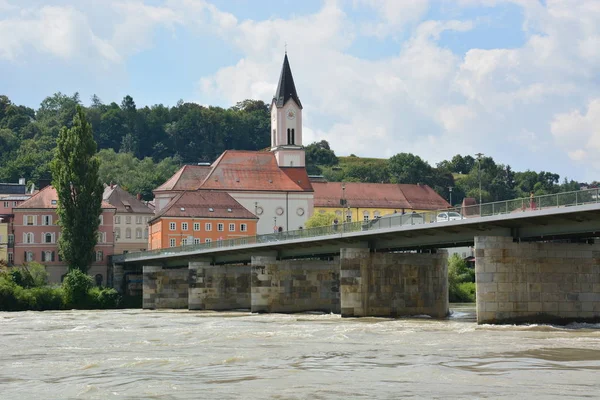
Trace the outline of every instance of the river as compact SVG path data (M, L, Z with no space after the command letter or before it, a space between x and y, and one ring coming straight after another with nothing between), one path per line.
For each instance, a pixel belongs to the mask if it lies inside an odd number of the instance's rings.
M453 305L453 316L445 321L425 318L395 319L368 318L347 319L327 314L267 314L129 310L0 313L0 399L321 399L476 398L598 398L600 394L600 325L571 325L564 327L542 325L520 326L479 326L475 323L473 306Z

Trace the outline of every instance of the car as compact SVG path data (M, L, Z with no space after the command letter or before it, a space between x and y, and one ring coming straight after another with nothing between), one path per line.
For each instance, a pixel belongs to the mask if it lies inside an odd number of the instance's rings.
M444 222L449 221L460 220L464 218L460 213L459 213L451 211L447 212L442 212L437 214L436 221L439 222Z

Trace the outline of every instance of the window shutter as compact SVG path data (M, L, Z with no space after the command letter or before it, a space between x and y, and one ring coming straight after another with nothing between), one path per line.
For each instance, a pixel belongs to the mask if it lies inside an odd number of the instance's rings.
M41 261L44 261L42 262L46 261L45 257L45 253L42 249L41 254Z
M24 259L23 259L25 263L27 260L27 251L24 251Z
M56 252L52 251L51 256L51 261L54 262L55 260L55 253Z

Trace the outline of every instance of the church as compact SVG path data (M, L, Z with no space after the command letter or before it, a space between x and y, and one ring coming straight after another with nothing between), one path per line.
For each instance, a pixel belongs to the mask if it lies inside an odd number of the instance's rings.
M227 193L240 204L259 218L256 229L258 234L271 233L275 230L294 230L304 227L305 222L313 214L314 198L313 189L305 167L305 155L302 139L302 105L296 90L288 58L286 52L277 89L271 104L271 142L270 151L250 151L228 150L210 165L185 165L163 184L154 190L156 211L156 216L179 194L185 191L219 191Z
M285 54L277 88L270 107L271 117L271 145L269 151L249 151L227 150L210 165L185 165L163 184L154 190L155 200L155 218L151 221L151 236L161 235L163 242L179 245L187 243L202 243L212 240L209 232L195 232L196 236L183 239L178 232L177 222L169 220L167 225L175 228L167 232L152 223L158 221L162 215L167 216L167 210L177 210L177 218L188 218L182 224L189 225L214 205L206 203L198 192L211 191L224 192L233 199L224 199L227 203L237 202L257 218L255 233L261 234L300 229L304 227L306 221L316 211L320 213L331 212L344 221L364 221L397 212L436 210L447 208L449 204L427 185L410 185L363 183L311 182L306 170L303 143L302 104L296 90L287 54ZM196 196L181 197L182 192L197 192ZM236 225L235 220L228 223L218 222L219 226ZM226 213L222 215L208 214L222 219L229 217ZM251 227L254 222L239 222Z

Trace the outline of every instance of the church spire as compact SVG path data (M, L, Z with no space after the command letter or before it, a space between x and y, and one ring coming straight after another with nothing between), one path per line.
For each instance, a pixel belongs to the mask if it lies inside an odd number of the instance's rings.
M302 106L297 94L292 74L287 55L287 48L286 51L280 76L278 86L274 97L275 105L279 108L283 107L290 98L294 100L300 109L302 109Z

